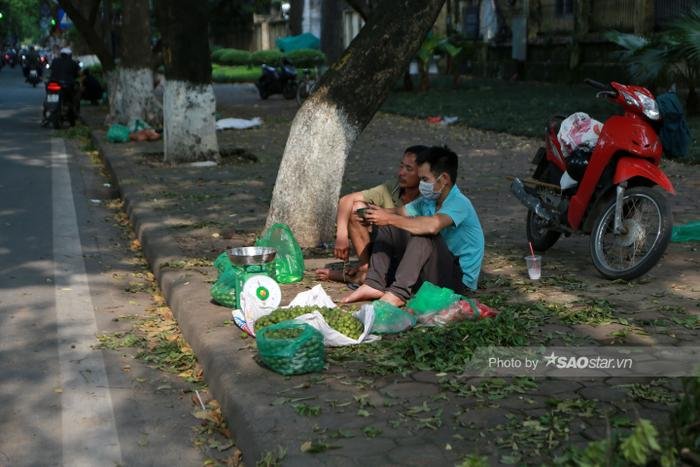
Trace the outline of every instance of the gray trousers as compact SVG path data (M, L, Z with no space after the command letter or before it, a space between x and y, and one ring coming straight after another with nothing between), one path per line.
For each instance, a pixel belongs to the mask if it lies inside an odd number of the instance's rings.
M462 281L462 272L458 259L449 250L444 240L440 234L433 236L421 236L413 235L406 231L392 226L379 226L373 243L368 272L364 283L377 290L390 292L406 302L425 280L436 285L449 288L460 294L465 294L469 291Z

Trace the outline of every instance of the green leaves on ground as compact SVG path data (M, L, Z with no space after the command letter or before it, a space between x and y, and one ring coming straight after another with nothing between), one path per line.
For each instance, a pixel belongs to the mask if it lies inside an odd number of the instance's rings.
M364 363L367 371L380 374L426 370L440 372L458 372L464 370L465 363L470 360L475 348L486 346L523 346L531 344L531 331L539 319L547 319L537 310L533 311L529 305L509 305L503 307L499 315L493 318L477 321L466 321L443 327L418 327L397 336L389 336L376 343L368 344L355 348L340 348L328 349L328 359L338 363L356 361Z

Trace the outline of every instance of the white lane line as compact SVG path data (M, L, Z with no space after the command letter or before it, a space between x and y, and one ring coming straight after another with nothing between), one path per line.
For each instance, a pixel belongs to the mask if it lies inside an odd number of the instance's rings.
M72 192L66 147L62 139L52 138L53 254L61 386L63 466L110 466L122 464L122 458L105 367L101 351L92 348L96 342L97 327L84 264Z

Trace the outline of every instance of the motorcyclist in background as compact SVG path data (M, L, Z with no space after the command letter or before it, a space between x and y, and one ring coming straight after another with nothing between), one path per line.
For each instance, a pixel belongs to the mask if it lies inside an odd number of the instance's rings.
M80 95L79 88L76 83L80 72L80 67L78 63L72 59L72 49L65 47L60 50L60 55L51 62L50 71L51 69L50 81L57 81L61 86L65 101L71 103L71 109L73 113L72 117L77 117L79 110ZM74 118L69 117L71 122L74 122Z
M34 46L30 46L24 63L23 70L24 75L26 80L28 81L29 75L30 70L36 69L40 77L42 73L41 68L39 64L39 55L35 49Z

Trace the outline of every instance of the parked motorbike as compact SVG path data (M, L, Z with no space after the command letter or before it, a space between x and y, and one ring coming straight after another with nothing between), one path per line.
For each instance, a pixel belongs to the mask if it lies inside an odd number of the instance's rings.
M259 92L260 97L264 100L273 94L282 94L285 99L292 99L296 98L298 85L296 80L297 76L296 69L289 63L285 61L280 68L262 64L262 75L255 84Z
M46 85L46 96L43 105L43 119L42 126L48 126L49 124L55 129L61 128L64 121L68 121L70 126L74 126L76 121L76 112L74 107L73 98L74 87L66 83L61 83L54 81L49 81Z
M672 227L672 215L665 196L655 186L675 195L672 184L659 165L663 150L657 131L660 113L653 95L646 88L613 82L608 85L588 79L586 83L599 90L597 97L606 99L622 107L624 114L612 116L604 123L597 142L589 155L565 156L557 136L563 117L557 116L550 121L545 132L545 147L538 150L532 162L536 166L531 180L514 178L510 190L528 208L527 221L527 237L537 251L544 251L552 247L563 234L581 233L590 235L590 253L594 266L604 278L629 280L643 275L657 263L668 246ZM579 180L575 187L561 190L560 181L564 172Z

